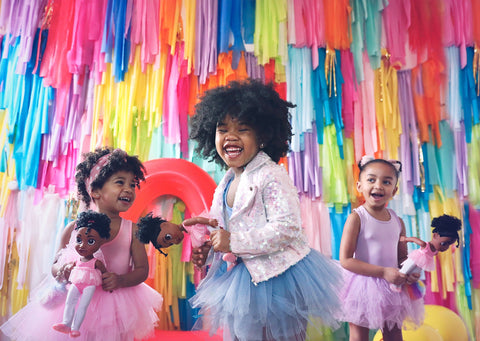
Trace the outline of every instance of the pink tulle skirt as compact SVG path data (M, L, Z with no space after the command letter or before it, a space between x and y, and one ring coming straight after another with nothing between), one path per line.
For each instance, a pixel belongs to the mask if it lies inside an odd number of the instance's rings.
M110 293L97 288L88 309L80 330L81 335L76 340L100 341L109 340L129 340L146 338L153 335L155 326L158 320L156 312L160 310L163 299L161 295L146 284L142 284L135 286L116 290ZM34 298L23 308L0 327L1 331L13 340L39 340L39 335L41 340L72 340L67 334L63 334L52 329L53 324L62 322L64 305L64 300L58 305L46 305L41 294ZM53 279L44 283L50 285L52 290L55 283Z
M423 298L412 300L404 286L401 292L394 292L390 287L390 283L384 279L360 275L344 270L344 274L345 284L341 293L341 297L343 304L343 310L341 320L372 329L378 329L386 326L389 330L395 326L401 328L405 321L408 327L413 327L418 326L423 322L424 314L424 305Z

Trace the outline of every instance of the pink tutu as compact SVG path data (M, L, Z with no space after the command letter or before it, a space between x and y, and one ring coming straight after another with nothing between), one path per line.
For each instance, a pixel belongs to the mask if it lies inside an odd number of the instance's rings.
M81 334L76 340L95 341L122 341L145 338L153 335L155 326L158 321L158 317L156 312L160 310L163 300L162 296L144 282L135 286L118 289L108 293L98 286L87 309L85 318L79 330ZM62 322L65 301L61 302L54 297L62 295L51 295L54 279L50 277L42 283L45 288L35 288L30 302L0 327L2 332L13 340L72 340L69 336L54 330L53 325ZM132 222L122 219L120 231L112 241L105 243L94 256L106 265L107 269L118 274L128 273L131 259L130 250L132 231ZM72 237L68 246L60 251L59 264L72 262L79 257L74 248L75 234L72 233Z
M433 271L435 268L434 255L437 253L428 252L430 247L428 242L427 245L423 248L417 249L409 253L408 258L412 260L416 266L426 271Z
M155 322L159 321L156 312L160 309L162 302L161 296L154 289L143 283L136 286L116 290L111 293L98 288L95 292L86 314L85 318L79 330L81 334L76 340L100 341L109 340L126 340L141 339L153 335ZM61 322L63 317L64 303L49 309L41 303L40 299L34 299L11 318L1 327L1 331L13 340L38 340L39 334L43 340L71 340L68 335L60 333L52 329L53 324Z
M423 299L412 300L404 287L401 292L395 292L390 289L390 283L384 279L360 275L344 270L344 274L345 284L341 293L341 299L343 303L343 311L340 320L353 323L357 325L371 329L377 329L381 328L385 325L390 329L396 325L401 328L404 322L411 322L414 326L418 326L422 323L424 316L424 304Z
M85 268L78 269L76 266L74 269L73 267L70 277L70 281L73 283L81 283L85 285L91 285L98 286L102 284L102 279L100 270L97 269Z

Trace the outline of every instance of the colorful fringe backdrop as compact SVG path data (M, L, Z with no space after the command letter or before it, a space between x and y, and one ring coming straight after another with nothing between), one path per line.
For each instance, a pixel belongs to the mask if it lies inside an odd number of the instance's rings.
M364 153L401 160L404 166L399 193L391 205L407 224L407 234L430 240L430 218L447 212L463 219L461 246L438 256L438 270L426 275L427 291L426 302L446 306L462 315L472 339L480 339L480 50L480 0L256 0L75 0L2 0L0 6L1 49L0 72L0 254L1 316L8 316L25 304L29 291L48 273L56 241L65 221L71 218L74 168L82 153L102 144L121 148L146 160L164 157L185 158L203 167L218 181L222 171L194 155L188 136L188 121L199 93L233 79L249 77L275 82L278 93L298 106L292 111L294 134L291 153L285 162L301 196L302 212L312 246L337 259L343 224L352 207L361 203L355 188L357 162ZM166 302L186 294L185 286L174 293L169 287Z

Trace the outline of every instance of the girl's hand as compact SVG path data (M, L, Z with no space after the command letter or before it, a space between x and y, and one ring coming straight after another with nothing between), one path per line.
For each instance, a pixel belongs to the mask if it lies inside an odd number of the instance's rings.
M391 267L387 267L385 268L384 269L383 278L389 282L394 284L397 285L401 285L405 283L407 276L408 275L403 274L396 268Z
M230 245L230 232L227 231L222 229L218 229L220 230L215 230L211 232L210 237L214 250L214 251L218 251L228 253L226 252L231 252Z
M102 274L102 289L105 291L109 291L111 292L121 287L121 277L115 273L110 272L106 272Z
M406 280L406 284L410 284L414 283L418 281L420 277L420 273L413 273L408 275L407 274Z
M205 264L207 257L208 254L212 246L212 245L211 241L208 241L201 246L197 248L193 248L192 251L192 260L193 264L199 268L203 267Z

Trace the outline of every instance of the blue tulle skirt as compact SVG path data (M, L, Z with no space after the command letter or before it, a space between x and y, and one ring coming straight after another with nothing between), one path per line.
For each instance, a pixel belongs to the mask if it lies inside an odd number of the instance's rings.
M193 307L200 307L199 317L193 329L207 329L212 334L216 334L219 330L223 331L224 340L232 339L239 340L304 340L307 326L309 322L319 330L326 326L335 327L339 325L336 319L340 305L339 296L342 278L339 265L313 249L306 257L280 275L255 285L245 265L242 261L227 272L226 263L216 256L208 277L200 284L196 295L189 300Z

